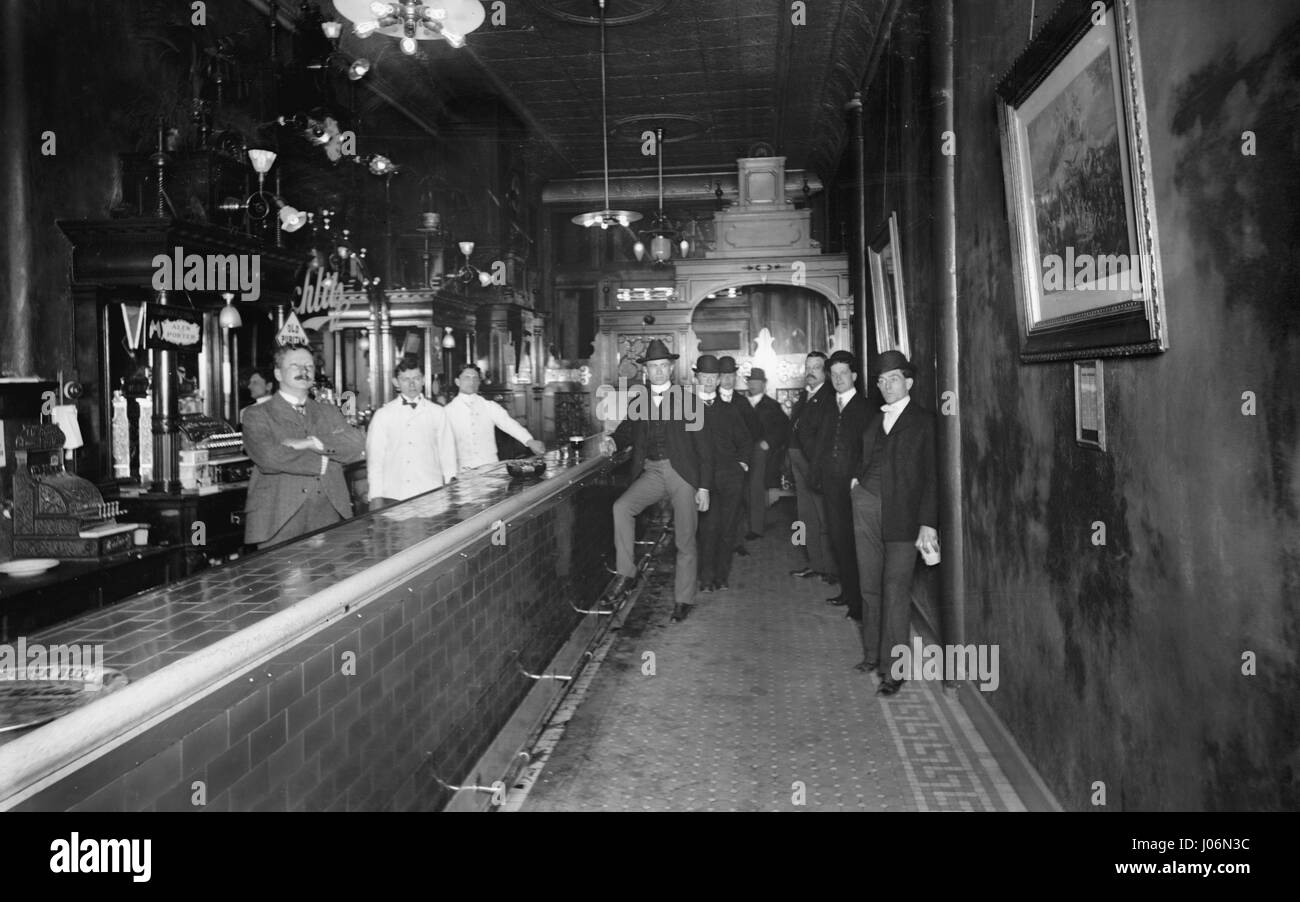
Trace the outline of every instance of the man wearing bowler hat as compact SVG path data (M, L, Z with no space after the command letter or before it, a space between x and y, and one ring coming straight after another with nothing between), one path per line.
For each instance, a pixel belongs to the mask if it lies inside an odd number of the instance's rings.
M700 561L699 572L702 592L727 589L735 535L753 441L750 431L743 420L740 403L727 403L718 396L721 365L715 355L705 354L698 359L695 370L698 396L705 409L706 430L712 443L714 464L713 489L709 511L700 515Z
M635 480L613 505L617 567L621 592L637 579L634 559L635 517L650 505L665 499L673 505L676 552L674 622L686 619L694 603L697 577L697 515L709 509L714 465L712 443L705 429L707 417L695 395L671 384L672 365L679 355L670 353L662 341L655 338L638 362L645 366L649 382L648 395L629 405L627 418L603 442L605 452L632 447L631 471Z
M720 374L718 394L722 401L729 405L735 405L742 417L754 443L761 438L762 428L759 419L751 406L744 402L743 392L738 396L735 391L738 372L738 368L734 357L727 355L719 358ZM745 525L745 497L743 494L741 504L734 517L735 522L726 529L725 535L735 537L734 554L741 556L750 556L744 544Z
M855 541L863 608L861 631L864 658L856 669L882 677L876 693L888 696L897 692L903 681L888 674L895 646L908 646L910 586L917 553L938 551L935 432L935 414L909 398L915 372L907 357L892 349L878 356L876 384L886 403L871 415L863 431L861 463L851 486Z

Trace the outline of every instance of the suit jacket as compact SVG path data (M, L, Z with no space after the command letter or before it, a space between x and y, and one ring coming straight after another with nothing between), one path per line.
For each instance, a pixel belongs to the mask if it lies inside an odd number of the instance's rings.
M665 422L667 428L665 440L669 459L674 470L693 488L713 489L714 456L712 439L708 433L703 403L692 395L690 410L684 402L684 394L689 391L675 384L662 404L670 406L668 412L658 414ZM653 408L649 387L637 385L629 393L628 417L620 423L613 435L619 449L632 447L632 476L637 478L644 469L649 440L646 412ZM687 422L692 416L698 422ZM686 428L697 425L701 428Z
M802 450L810 461L814 460L824 416L828 410L835 411L834 390L828 381L809 399L806 391L793 406L790 421L790 431L789 448Z
M919 405L914 398L905 407L892 427L881 468L883 541L915 541L922 525L938 528L936 440L935 413ZM864 429L862 440L862 458L856 477L862 480L876 442L883 437L883 411L875 410Z
M731 404L736 406L752 438L753 442L757 442L762 436L763 428L762 423L757 413L747 399L744 393L737 391L732 394Z
M348 425L337 407L308 399L302 416L277 392L269 402L245 408L242 423L244 447L255 466L249 485L246 515L245 541L250 544L265 542L302 506L320 481L327 497L342 517L350 517L353 509L341 465L361 459L365 448L365 436L361 431ZM313 435L322 441L329 462L323 477L321 471L322 453L314 450L293 450L280 443L287 438L304 438Z
M785 448L790 432L790 420L779 403L765 393L756 406L751 405L747 399L743 403L755 412L761 425L760 440L768 441L769 447L766 467L765 486L779 486L779 475Z
M754 442L751 432L745 421L742 407L749 407L748 402L734 397L731 402L726 402L719 396L710 407L706 407L707 413L706 429L712 437L715 473L728 467L742 478L744 474L738 464L749 465Z
M815 453L812 457L813 489L833 489L832 479L846 490L850 481L859 471L862 458L862 441L863 431L872 411L861 391L857 392L841 412L831 391L828 409L824 413ZM838 434L842 446L836 449L835 440Z

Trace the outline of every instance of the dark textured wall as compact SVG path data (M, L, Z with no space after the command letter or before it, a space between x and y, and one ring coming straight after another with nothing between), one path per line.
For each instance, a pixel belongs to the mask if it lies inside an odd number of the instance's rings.
M1108 453L1083 450L1074 443L1071 364L1018 363L1016 306L993 88L1027 41L1030 1L956 3L958 273L966 527L967 641L1001 644L1001 687L988 699L1067 808L1089 809L1094 780L1106 783L1108 809L1300 809L1300 552L1297 414L1300 348L1296 294L1300 69L1300 6L1264 0L1227 4L1206 0L1142 0L1136 4L1171 349L1157 356L1105 362ZM1091 545L1091 523L1100 520L1109 530L1105 548ZM1257 133L1258 155L1241 155L1242 131ZM1258 655L1258 676L1242 675L1242 654ZM1257 396L1258 415L1242 415L1245 391Z

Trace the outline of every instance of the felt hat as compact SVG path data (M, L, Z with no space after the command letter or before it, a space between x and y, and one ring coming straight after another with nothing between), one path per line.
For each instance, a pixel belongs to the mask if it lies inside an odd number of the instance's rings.
M723 374L731 374L737 372L737 367L735 359L728 355L720 358L719 362L721 367L720 372Z
M912 368L910 363L906 356L897 350L887 350L879 355L877 359L877 372L882 373L889 372L893 370L909 370Z
M718 374L721 372L719 359L715 356L710 354L703 354L697 360L694 369L695 373Z
M650 343L646 351L645 355L636 361L640 364L644 364L651 361L662 360L677 360L680 355L670 353L663 341L658 339L653 339Z
M767 381L767 378L763 369L758 367L754 367L750 369L749 380L758 380Z

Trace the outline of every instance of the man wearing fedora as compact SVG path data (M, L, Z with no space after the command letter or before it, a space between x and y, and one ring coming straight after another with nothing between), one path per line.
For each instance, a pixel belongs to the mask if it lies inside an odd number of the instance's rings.
M902 353L891 349L878 356L876 384L886 403L871 415L863 431L861 462L851 486L855 541L864 614L860 625L864 657L856 669L880 676L878 695L896 694L903 681L887 675L894 647L909 644L910 587L917 551L938 551L937 481L934 413L909 398L915 375L914 367Z
M722 365L715 355L705 354L698 359L695 369L697 396L705 407L706 430L712 443L714 464L713 487L709 511L700 515L700 561L699 572L702 592L727 589L739 511L741 506L753 440L741 412L742 402L727 403L718 394Z
M768 485L773 484L789 433L789 420L778 402L766 394L767 376L762 368L753 367L748 378L748 397L746 403L755 414L760 426L760 432L754 444L749 469L749 482L747 491L749 531L745 538L751 540L761 538L764 531Z
M632 447L631 471L635 480L613 505L617 569L620 579L619 592L632 584L638 576L634 561L635 517L651 505L665 499L673 506L676 552L674 622L686 619L694 603L697 577L697 554L696 539L698 514L709 510L714 464L711 437L705 432L707 418L695 395L671 385L672 366L678 355L670 353L662 341L655 338L638 362L646 367L649 398L636 405L629 405L628 416L603 443L605 452Z

